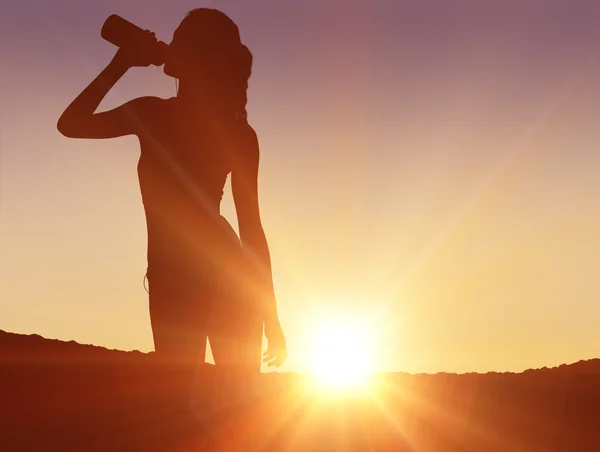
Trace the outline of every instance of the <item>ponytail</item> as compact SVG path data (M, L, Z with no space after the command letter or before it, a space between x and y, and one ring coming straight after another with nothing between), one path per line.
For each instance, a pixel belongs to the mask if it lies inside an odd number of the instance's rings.
M248 81L251 74L252 62L253 58L252 54L245 45L241 44L240 52L238 52L237 62L232 65L235 66L231 69L236 72L233 74L235 82L234 94L236 98L236 118L244 123L248 123L247 102L247 97Z

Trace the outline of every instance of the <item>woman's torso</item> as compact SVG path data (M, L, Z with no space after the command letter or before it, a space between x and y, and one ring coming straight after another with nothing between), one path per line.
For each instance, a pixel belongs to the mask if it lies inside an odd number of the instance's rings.
M150 112L145 112L139 135L141 153L137 168L141 192L146 216L148 239L148 265L149 279L163 276L188 282L200 281L213 271L225 265L233 248L240 246L235 233L220 214L220 202L235 150L234 139L235 131L232 127L214 119L209 113L199 113L192 117L183 115L176 98L166 99L157 99L156 107Z

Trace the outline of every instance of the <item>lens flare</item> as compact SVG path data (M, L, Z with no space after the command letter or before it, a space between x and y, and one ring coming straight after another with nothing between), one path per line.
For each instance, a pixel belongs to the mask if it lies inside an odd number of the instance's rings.
M318 326L313 330L312 359L312 372L318 383L329 388L344 388L361 386L366 382L372 371L371 354L371 336L365 328L352 324L331 323Z

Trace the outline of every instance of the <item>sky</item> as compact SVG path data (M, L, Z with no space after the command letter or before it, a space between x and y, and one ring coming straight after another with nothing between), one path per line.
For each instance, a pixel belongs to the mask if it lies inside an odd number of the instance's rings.
M258 133L261 151L259 185L262 220L270 247L281 322L287 337L290 358L281 371L305 371L310 360L308 343L317 324L331 321L368 324L373 333L376 370L418 372L516 371L600 357L600 281L597 260L600 255L600 152L600 84L600 3L591 0L474 2L466 0L285 2L270 1L106 0L4 0L0 12L0 329L127 350L153 350L144 280L146 265L146 230L136 170L140 147L134 137L95 141L67 139L56 131L56 121L68 104L109 62L116 48L99 38L103 21L114 12L168 40L187 10L203 6L218 8L233 18L255 59L248 94L249 121ZM142 95L174 96L176 83L157 67L131 69L100 105L101 111ZM226 191L221 213L237 226L230 192Z

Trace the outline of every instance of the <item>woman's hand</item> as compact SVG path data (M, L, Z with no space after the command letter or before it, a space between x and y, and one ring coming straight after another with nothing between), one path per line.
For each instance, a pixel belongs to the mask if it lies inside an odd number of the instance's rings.
M153 64L158 64L162 62L158 61L159 54L159 43L154 33L148 30L144 30L145 33L140 40L137 40L133 43L119 47L113 59L114 62L126 68L137 67L147 67Z
M283 331L280 324L279 319L265 321L265 335L268 341L267 351L263 354L263 362L267 362L269 367L275 366L279 367L285 362L288 356L287 351L287 346Z

